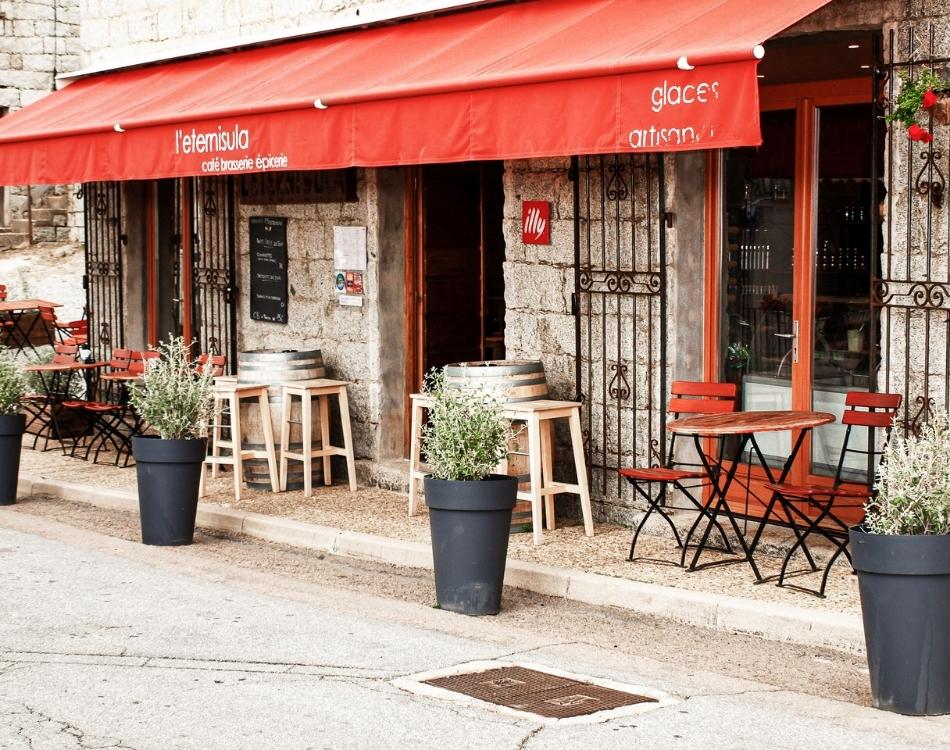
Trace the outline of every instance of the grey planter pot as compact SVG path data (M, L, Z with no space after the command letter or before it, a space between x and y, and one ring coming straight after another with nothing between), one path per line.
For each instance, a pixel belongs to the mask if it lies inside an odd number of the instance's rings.
M512 511L516 501L518 478L513 476L492 475L480 481L462 481L440 480L428 477L424 479L425 497L429 512L437 602L442 609L469 615L497 614L500 610Z
M143 544L166 546L191 544L193 540L198 499L201 467L206 454L206 439L166 440L148 436L139 436L132 439L136 467L142 538Z
M911 715L936 715L950 713L950 535L882 535L867 533L859 526L850 530L853 564L858 576L873 704L876 708Z
M22 414L0 416L0 505L11 505L16 502L22 438L26 424L26 417Z

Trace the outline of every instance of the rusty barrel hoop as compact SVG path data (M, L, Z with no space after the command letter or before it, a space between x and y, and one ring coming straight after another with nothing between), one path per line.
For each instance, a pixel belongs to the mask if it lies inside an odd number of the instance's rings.
M506 402L524 402L548 398L549 393L543 363L539 360L488 360L455 363L447 365L445 369L447 387L478 389L500 394ZM508 474L519 477L519 485L522 490L528 488L529 466L526 444L526 435L523 433L514 439L509 447ZM511 525L512 532L529 531L532 523L531 503L527 501L519 501L514 508Z
M259 350L242 352L238 354L237 383L257 383L267 385L271 420L278 461L280 457L281 420L283 404L282 383L324 378L326 373L321 350ZM242 402L242 423L245 449L264 450L264 440L256 403L250 400ZM246 459L243 464L246 487L261 491L271 491L267 462L263 459ZM291 412L292 428L290 438L290 451L301 452L300 402L295 398ZM303 462L290 461L288 465L287 490L304 489ZM313 461L312 477L314 487L323 483L322 461ZM314 409L312 421L314 436L320 436L319 409Z

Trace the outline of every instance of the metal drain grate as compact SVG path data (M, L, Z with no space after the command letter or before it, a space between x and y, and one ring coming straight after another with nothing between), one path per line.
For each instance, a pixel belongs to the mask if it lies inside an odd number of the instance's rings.
M425 684L456 692L497 705L550 718L559 719L588 715L599 712L644 703L657 703L656 699L518 666L509 666L477 672L453 675L426 680Z

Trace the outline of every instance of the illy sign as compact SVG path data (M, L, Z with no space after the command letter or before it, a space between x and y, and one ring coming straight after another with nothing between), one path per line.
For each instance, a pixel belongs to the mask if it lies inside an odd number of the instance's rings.
M550 204L546 201L524 201L522 215L522 241L526 244L540 244L545 245L550 244Z

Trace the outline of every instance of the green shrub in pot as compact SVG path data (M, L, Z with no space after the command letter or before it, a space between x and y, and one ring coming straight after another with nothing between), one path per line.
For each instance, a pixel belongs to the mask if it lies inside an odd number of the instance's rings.
M9 354L0 355L0 505L15 504L16 498L22 439L26 424L21 404L27 388L26 379L19 363Z
M944 412L937 412L914 434L901 435L898 428L885 450L877 475L876 496L868 502L863 525L853 528L850 535L853 563L858 576L874 707L914 715L950 713L950 578L950 422Z
M210 369L196 370L189 358L189 348L181 337L171 339L159 346L160 358L148 361L142 384L131 389L130 400L140 419L157 435L139 435L132 439L137 474L142 540L144 544L167 545L191 544L193 537L202 464L206 453L206 438L213 410L213 374Z
M426 505L429 510L437 602L442 609L471 615L496 614L500 609L512 510L516 500L518 481L516 477L491 473L506 454L512 430L504 415L504 404L496 394L475 389L446 389L444 371L434 371L427 376L424 392L429 398L428 424L423 429L423 450L432 473L424 479Z

